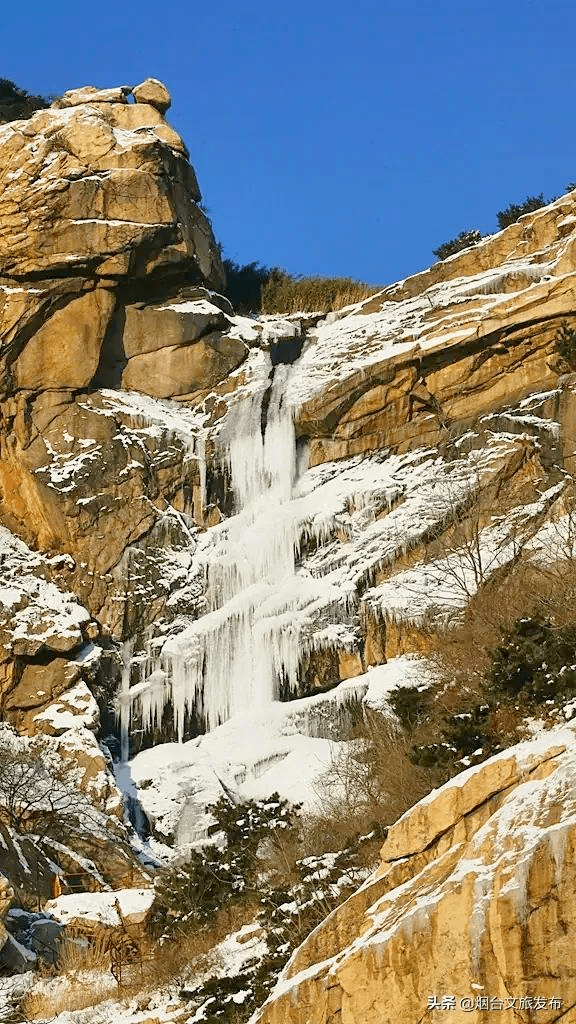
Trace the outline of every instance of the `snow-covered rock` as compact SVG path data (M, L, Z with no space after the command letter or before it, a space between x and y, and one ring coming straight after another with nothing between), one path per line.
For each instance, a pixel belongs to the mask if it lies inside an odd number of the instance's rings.
M267 1003L253 1018L253 1024L310 1024L328 1024L341 1015L352 1024L375 1024L397 1020L415 1024L435 1007L452 1012L454 1020L484 1021L486 1012L507 1009L540 1010L535 1019L551 1022L569 1016L576 1001L573 862L576 845L576 733L566 727L510 749L458 775L413 807L390 829L382 850L380 867L363 886L315 930L292 957Z

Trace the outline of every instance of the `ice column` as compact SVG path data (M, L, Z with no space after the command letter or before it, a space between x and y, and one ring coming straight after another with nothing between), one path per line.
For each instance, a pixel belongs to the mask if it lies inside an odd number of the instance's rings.
M156 666L155 699L140 686L140 707L148 725L158 718L166 701L172 699L176 729L181 737L186 709L195 706L202 712L208 730L237 712L275 699L282 675L294 684L298 666L299 634L286 620L286 613L295 603L295 551L297 540L297 524L289 503L295 478L295 438L291 411L284 400L289 366L278 365L269 393L264 434L261 427L264 392L256 389L230 409L220 440L223 458L229 469L237 513L207 532L196 550L205 572L208 612L164 645L160 663L167 682L158 694Z
M130 681L130 672L133 649L133 640L131 639L124 642L122 646L122 665L120 691L118 705L118 714L120 725L120 735L121 759L124 763L129 757L129 731L131 712Z

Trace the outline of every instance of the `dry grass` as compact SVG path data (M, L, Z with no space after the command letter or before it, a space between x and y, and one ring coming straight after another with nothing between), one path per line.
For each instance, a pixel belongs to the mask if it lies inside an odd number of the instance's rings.
M184 932L172 941L153 945L152 955L143 965L143 980L145 988L156 989L174 983L184 983L190 975L192 969L199 970L217 965L217 957L213 949L230 934L242 928L245 924L253 923L261 906L255 901L224 907L208 925L193 933Z
M114 998L116 994L116 985L113 977L93 975L89 976L61 976L44 985L43 990L30 992L24 997L21 1008L24 1019L32 1021L50 1019L65 1011L75 1011L98 1005L108 999Z
M110 951L101 944L76 941L69 939L60 943L57 962L57 972L64 975L80 971L108 971L110 967Z
M193 934L184 934L171 943L149 945L140 958L137 954L131 962L128 957L122 966L122 983L120 987L111 972L110 950L97 945L82 946L70 940L62 945L58 959L56 976L41 980L35 990L25 996L21 1008L24 1019L32 1021L51 1018L64 1011L74 1011L97 1005L109 999L128 999L138 995L150 994L174 984L184 984L193 970L213 969L219 965L218 956L214 949L227 935L255 919L259 906L247 905L222 910L208 927Z
M305 820L301 844L307 849L301 856L343 849L353 838L371 831L374 827L390 825L431 790L436 785L438 773L414 764L410 759L411 739L392 719L373 711L366 711L364 721L358 731L356 739L341 746L328 770L320 780L319 789L323 810L322 814L310 815Z
M378 291L377 287L347 278L302 277L296 278L289 275L276 273L272 275L262 289L262 312L266 314L289 314L311 312L327 313L361 301L368 298Z

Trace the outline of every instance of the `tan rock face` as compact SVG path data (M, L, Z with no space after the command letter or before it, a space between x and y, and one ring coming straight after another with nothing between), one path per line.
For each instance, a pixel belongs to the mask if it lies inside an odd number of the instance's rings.
M70 301L43 323L16 360L12 368L14 385L18 390L39 391L50 389L84 389L89 385L95 374L99 364L101 347L115 306L115 297L112 290L98 288Z
M0 129L0 307L1 373L7 394L16 389L38 391L55 388L84 388L90 383L100 360L112 312L121 320L125 306L139 297L153 303L155 295L177 297L181 286L205 282L216 289L223 281L221 264L211 228L198 204L200 192L182 140L162 117L170 102L166 88L153 79L137 87L138 103L126 103L129 87L108 90L82 89L67 93L54 108L39 111L28 120L11 122Z
M137 103L145 103L150 104L163 113L171 106L171 98L169 93L165 86L158 80L154 78L148 78L139 85L134 87L132 91Z
M7 879L2 875L0 875L0 920L3 919L10 908L13 897L13 891Z
M162 115L171 102L167 89L153 78L137 87L87 88L69 91L52 108L37 111L28 121L13 121L0 130L0 515L2 523L36 549L69 553L77 560L74 568L64 567L62 583L66 591L71 585L92 610L108 604L108 623L115 628L122 616L110 570L117 570L120 588L125 586L120 565L128 547L147 535L171 508L203 520L200 455L193 456L188 432L180 432L170 458L158 450L173 432L164 426L166 410L146 407L124 417L95 398L94 387L128 388L164 398L208 392L244 361L248 349L243 342L229 336L231 306L202 287L222 285L222 267L211 228L198 203L201 194L183 142ZM32 658L46 645L43 639L35 645L29 638L8 643L3 690L19 713L30 716L37 705L33 680L38 665L9 665L11 657ZM38 686L51 700L61 696L61 672L54 662L49 687ZM152 438L147 433L150 416L155 417Z
M93 86L86 86L81 88L70 90L65 93L52 105L57 108L63 108L81 105L88 103L122 103L126 102L126 96L130 94L131 90L129 86L124 86L107 89L99 89Z
M293 399L298 408L298 432L309 439L312 464L387 447L402 451L422 443L439 444L446 433L464 430L481 416L534 392L555 386L559 373L553 340L562 319L575 321L574 284L576 277L573 234L576 196L573 192L478 245L384 291L346 312L335 313L311 332L308 348L300 361L301 376L292 383Z
M410 810L392 827L383 848L381 866L368 882L316 929L293 956L272 995L254 1019L257 1024L394 1024L416 1024L437 1014L431 1008L434 998L454 1022L486 1022L512 1002L518 1020L569 1021L576 1001L576 966L573 959L575 890L572 866L576 844L575 755L574 731L566 729L537 742L523 744L461 774Z
M14 896L14 892L7 879L2 875L0 875L0 953L9 939L9 935L3 921L10 908Z
M157 352L141 353L130 359L122 375L122 386L127 389L141 391L145 388L153 397L164 398L201 392L222 380L223 369L228 374L239 366L245 357L246 351L244 344L234 339L224 338L218 333L212 333L193 344L188 343L183 347L178 345L162 348L162 362L160 366Z

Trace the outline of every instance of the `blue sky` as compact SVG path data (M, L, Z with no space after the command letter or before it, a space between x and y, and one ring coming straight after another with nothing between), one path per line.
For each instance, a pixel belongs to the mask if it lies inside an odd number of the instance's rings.
M573 0L439 0L428 2L286 0L282 3L181 0L93 5L31 0L20 9L12 2L3 13L0 74L32 92L57 93L81 85L135 84L150 74L166 82L174 100L168 117L187 142L216 234L229 256L239 261L281 266L293 273L347 275L374 283L390 283L432 263L432 249L467 228L494 231L497 211L532 194L555 195L576 178L575 93L576 5Z

